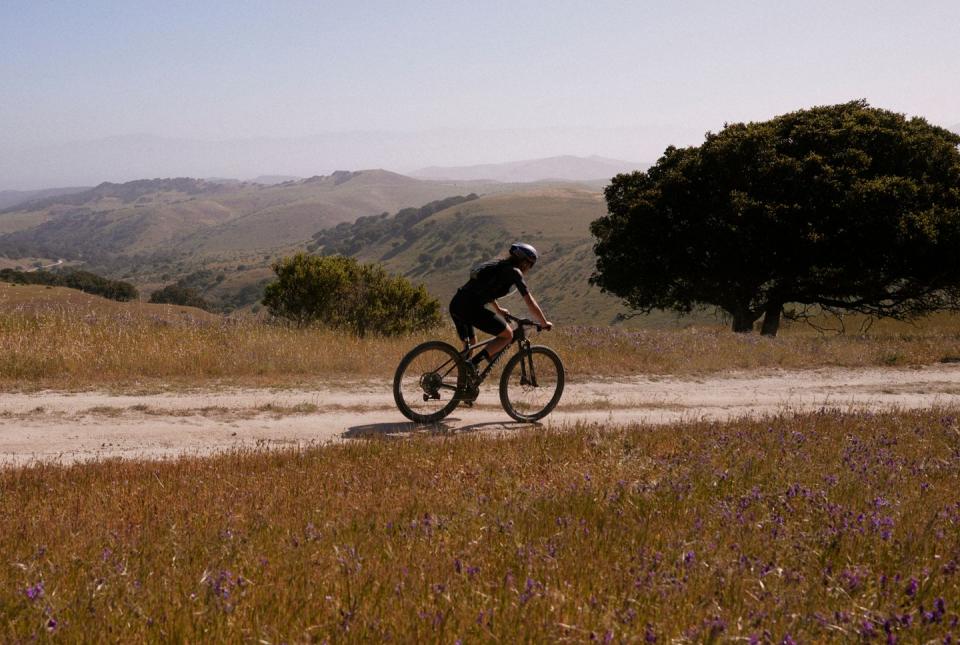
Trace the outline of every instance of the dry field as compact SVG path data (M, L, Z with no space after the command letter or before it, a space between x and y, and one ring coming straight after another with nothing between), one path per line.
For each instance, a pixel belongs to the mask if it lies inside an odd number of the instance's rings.
M304 386L346 378L389 378L403 353L420 341L440 336L454 343L452 328L410 337L361 339L318 329L300 330L250 319L221 318L186 308L157 305L121 305L86 296L75 302L57 304L55 299L43 306L13 299L13 295L26 293L26 287L8 288L0 295L0 390L120 388L126 390L228 385L263 387ZM634 330L605 327L563 327L535 338L559 351L569 372L582 377L616 377L630 375L684 375L766 368L800 369L830 367L918 366L960 360L960 316L939 316L916 325L878 324L867 334L822 334L805 325L788 326L777 338L732 334L723 326L665 330Z
M960 429L957 408L804 412L837 390L826 376L848 371L871 374L849 396L927 397L935 384L948 406L959 391L953 363L960 355L960 323L944 315L915 326L875 325L868 334L823 335L797 324L774 339L735 335L718 326L669 331L562 327L539 338L560 352L572 376L567 427L509 427L498 433L382 431L348 433L337 445L270 450L249 448L202 458L105 460L71 465L44 461L0 471L0 643L66 639L71 642L495 642L814 642L833 641L940 642L960 635ZM394 413L386 392L370 392L362 409L337 402L345 381L384 385L403 352L428 336L358 339L323 331L193 315L175 308L117 307L78 301L65 306L54 299L42 308L9 300L0 318L0 422L40 434L54 421L79 437L115 423L136 443L141 431L174 421L208 435L208 420L227 436L237 421L265 422L289 435L290 425L323 422L324 406L340 405L342 416ZM682 414L684 382L695 384L698 412L713 404L719 421L684 421L667 425L584 423L576 414L634 415L638 405L665 414ZM803 370L822 387L801 395L797 382L780 382L797 408L786 408L771 392L778 379L748 375ZM746 404L769 416L730 419L738 408L718 389L729 386L757 398ZM626 390L639 380L666 393L650 404ZM598 399L608 383L622 385L622 398ZM258 388L260 399L236 403L249 388ZM493 414L495 406L482 400L473 415Z
M364 441L301 451L241 453L171 462L112 461L74 466L41 465L0 471L0 641L224 642L700 642L939 642L960 635L960 427L953 411L928 410L878 415L828 412L736 422L617 428L582 426L562 433L528 429L504 438L416 437L408 441Z

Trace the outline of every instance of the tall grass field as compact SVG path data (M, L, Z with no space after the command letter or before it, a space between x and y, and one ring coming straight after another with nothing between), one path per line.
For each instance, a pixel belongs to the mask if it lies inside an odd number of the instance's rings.
M75 466L41 465L0 471L0 641L137 642L646 642L945 642L960 635L960 428L955 410L873 414L821 413L724 423L696 423L666 427L578 427L562 431L528 430L500 438L422 436L404 441L377 440L292 452L251 452L169 462L112 461Z
M321 329L299 329L250 319L167 317L127 311L108 311L79 307L54 307L38 311L10 311L0 314L0 389L44 388L81 389L96 387L207 386L215 382L264 386L280 386L346 378L390 378L402 355L419 342L437 337L456 343L452 325L424 334L395 338L357 337ZM560 352L569 373L579 378L641 374L692 374L734 369L888 366L915 366L960 359L960 321L954 316L931 317L917 325L881 324L866 334L822 334L805 325L789 325L777 338L734 334L722 325L681 329L626 329L614 327L558 326L555 331L535 335L534 342L548 345Z

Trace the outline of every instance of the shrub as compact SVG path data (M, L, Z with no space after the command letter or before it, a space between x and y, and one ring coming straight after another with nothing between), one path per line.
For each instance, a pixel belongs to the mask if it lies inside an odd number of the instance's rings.
M301 326L316 324L349 331L361 336L371 333L394 335L429 329L440 323L440 303L421 285L414 285L403 277L392 276L378 264L361 264L356 259L339 256L319 257L301 253L278 261L272 266L278 278L266 287L263 303L272 315L290 320Z
M178 284L170 284L151 294L149 302L161 304L170 304L195 307L206 310L211 310L211 306L195 289L182 286Z

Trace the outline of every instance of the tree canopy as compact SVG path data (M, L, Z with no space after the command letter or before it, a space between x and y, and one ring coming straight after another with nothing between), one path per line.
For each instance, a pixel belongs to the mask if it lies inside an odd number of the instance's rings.
M941 309L958 309L960 293L960 137L921 118L910 118L859 101L792 112L765 122L727 125L718 133L708 133L702 146L670 149L648 171L616 176L605 190L608 214L592 223L597 263L591 281L641 313L661 308L686 313L703 306L716 306L731 315L734 331L749 331L763 315L762 333L775 335L785 304L814 305L832 312L857 312L878 317L906 319Z
M352 258L337 256L320 257L299 253L274 263L273 269L278 279L266 286L263 303L273 315L288 319L301 326L316 324L349 331L361 336L370 333L393 335L433 328L440 323L440 303L421 285L415 286L403 277L390 275L379 264L363 264Z

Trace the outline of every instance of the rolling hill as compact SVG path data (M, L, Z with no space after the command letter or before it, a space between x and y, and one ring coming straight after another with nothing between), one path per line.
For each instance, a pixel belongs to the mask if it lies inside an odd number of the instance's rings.
M303 241L319 228L349 222L361 216L400 209L462 192L457 183L423 181L380 170L354 172L340 171L328 175L270 185L247 183L221 183L187 178L142 180L120 184L105 183L79 193L44 197L0 211L0 254L10 257L56 257L105 264L119 256L154 255L170 258L200 258L216 254L253 252Z
M132 314L148 316L154 320L171 322L185 320L215 322L220 320L219 316L197 308L177 305L155 304L137 301L127 302L119 302L70 288L38 285L11 284L0 281L0 307L7 314L25 313L30 314L45 312L70 310L99 315Z
M416 213L414 208L390 217L366 218L351 225L341 225L334 230L318 231L308 249L319 254L339 253L363 260L382 263L388 270L424 284L445 306L457 288L467 280L471 267L480 262L503 254L512 242L522 240L533 244L540 251L541 260L528 276L528 283L549 317L559 324L608 324L616 322L617 314L625 311L619 300L588 284L588 279L594 269L593 241L588 224L606 212L605 200L600 192L575 185L561 186L533 186L524 191L450 200L453 204L438 211L430 204ZM647 326L671 326L677 323L675 315L660 313L633 322ZM503 306L522 315L526 308L520 297L514 294L500 301Z
M209 181L184 178L105 184L73 195L45 197L0 213L0 256L66 259L68 264L134 283L144 295L173 282L195 289L222 310L257 306L264 286L273 276L270 266L274 259L305 248L320 254L339 253L382 263L389 270L421 283L445 303L467 278L472 265L501 254L513 240L527 240L540 250L543 258L528 279L548 314L560 324L609 324L624 310L618 300L587 284L595 265L588 225L606 211L601 190L583 183L538 182L505 184L475 181L424 181L380 170L338 173L270 185ZM645 325L674 325L675 317L663 314L635 322ZM517 296L505 298L503 305L522 312L524 305Z
M64 188L54 188L50 189L26 191L8 190L0 190L0 210L11 208L20 204L52 196L65 195L84 191L90 189L87 187L68 187Z

